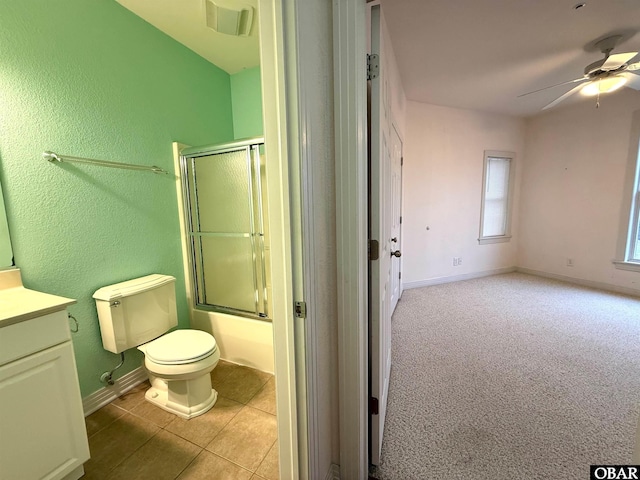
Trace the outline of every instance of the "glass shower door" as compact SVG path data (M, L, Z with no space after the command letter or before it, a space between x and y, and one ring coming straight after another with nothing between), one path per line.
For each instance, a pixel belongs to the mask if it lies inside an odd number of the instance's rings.
M196 302L198 306L233 313L239 312L260 317L268 317L263 211L260 166L260 144L250 144L232 148L212 147L211 151L195 156L182 158L183 178L186 184L187 210Z

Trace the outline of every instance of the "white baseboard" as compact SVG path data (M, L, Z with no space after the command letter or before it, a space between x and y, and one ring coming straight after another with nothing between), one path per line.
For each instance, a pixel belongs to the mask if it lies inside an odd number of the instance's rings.
M640 296L640 289L619 286L607 283L588 280L557 274L540 271L522 267L507 267L507 268L464 274L460 275L434 278L412 282L405 282L402 288L407 289L417 288L478 278L500 274L515 272L519 272L579 285L583 286L611 292L634 296Z
M340 470L339 466L335 464L331 464L327 473L325 477L325 480L340 480Z
M437 277L429 279L411 282L403 282L403 289L410 289L442 284L478 278L500 274L516 272L517 268L515 267L507 267L498 269L464 274L444 277Z
M62 480L78 480L82 477L84 476L85 472L83 466L84 465L81 465L77 467L72 471L63 477L62 476Z
M564 275L544 272L517 266L516 271L541 277L548 278L596 289L634 296L640 296L640 290L626 287L618 286L611 284L572 277Z
M141 383L148 379L147 372L141 367L140 367L124 375L116 380L114 386L107 386L83 398L83 408L85 417L96 411L114 400Z

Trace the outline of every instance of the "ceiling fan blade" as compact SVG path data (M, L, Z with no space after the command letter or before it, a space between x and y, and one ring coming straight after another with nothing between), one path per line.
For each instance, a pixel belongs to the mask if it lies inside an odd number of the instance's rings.
M581 84L576 86L552 102L545 106L542 110L545 110L553 107L565 99L574 94L584 86Z
M586 77L581 77L576 79L559 83L545 87L519 95L518 94L518 98L525 96L542 91L547 89L552 88L563 85L579 82L583 82L588 80L588 78Z
M625 70L632 71L640 70L640 62L636 62L638 63L629 64Z
M628 87L636 90L640 90L640 70L637 71L633 73L627 72L622 73L621 76L625 77L627 79L627 83L623 86Z
M611 55L608 57L600 69L605 71L610 70L614 70L624 65L628 61L635 57L639 52L625 52L627 53L622 53Z

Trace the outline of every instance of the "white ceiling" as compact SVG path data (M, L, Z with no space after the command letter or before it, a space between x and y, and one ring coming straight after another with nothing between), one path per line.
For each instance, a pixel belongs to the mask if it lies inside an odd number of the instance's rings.
M204 58L230 74L236 73L244 69L259 65L259 44L258 33L257 0L215 0L215 3L221 6L248 5L254 9L253 20L253 25L249 36L233 36L219 33L206 26L205 0L116 0L123 6Z
M611 33L624 32L627 38L612 53L640 51L640 33L630 35L640 29L640 0L582 0L587 5L577 11L573 8L580 0L381 0L406 95L409 100L527 117L540 112L541 108L570 89L572 85L560 86L520 98L520 94L581 77L585 66L604 57L599 51L588 46ZM122 5L187 47L231 74L260 64L256 9L251 36L237 37L217 33L206 26L204 0L116 0ZM248 4L256 8L257 0L214 0L220 4ZM577 94L562 103L558 108L575 101L595 101Z
M543 107L570 89L572 85L561 86L517 99L519 94L581 77L585 66L604 57L599 51L585 51L588 45L610 33L640 30L640 0L581 0L587 5L577 11L573 8L580 0L381 0L407 99L435 104L522 116L535 115ZM640 32L619 45L613 53L640 51ZM576 101L596 101L577 94L557 107ZM603 106L607 100L604 95L600 101Z

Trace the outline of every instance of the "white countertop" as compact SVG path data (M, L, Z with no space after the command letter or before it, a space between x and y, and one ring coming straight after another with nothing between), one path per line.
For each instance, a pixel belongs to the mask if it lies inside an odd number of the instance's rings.
M58 311L63 310L68 306L77 302L75 300L67 298L44 293L25 288L22 285L18 268L10 271L0 271L0 328L13 324Z

